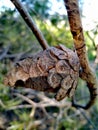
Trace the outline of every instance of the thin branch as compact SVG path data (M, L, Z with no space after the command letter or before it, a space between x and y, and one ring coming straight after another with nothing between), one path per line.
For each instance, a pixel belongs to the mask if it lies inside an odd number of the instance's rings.
M21 94L17 93L14 93L12 94L21 98L26 101L34 107L36 107L36 103L32 101L32 100L25 96Z
M93 128L95 130L97 130L95 125L94 124L89 118L89 116L88 118L86 114L82 109L78 109L81 113L83 116Z
M32 105L31 105L25 104L27 105L23 105L11 106L13 107L6 109L8 110L12 110L19 109L28 108L32 108Z
M91 37L88 30L87 32L86 32L87 35L91 41L93 45L95 50L97 49L96 45L94 39L95 41L95 35L94 38Z
M36 25L27 11L24 7L19 0L10 0L15 6L21 15L24 20L32 31L35 36L39 42L43 49L45 49L49 47L48 44L44 38L43 34L41 32L37 27Z
M26 101L31 105L32 105L33 108L38 108L36 107L44 108L50 106L54 106L63 108L67 106L67 107L72 105L70 104L72 103L66 102L66 104L63 103L65 102L60 103L62 102L58 102L54 100L52 100L49 98L45 96L41 95L40 94L40 98L42 98L43 100L42 102L37 103L33 101L29 98L28 97L23 95L19 93L13 93L13 95L18 97L24 100L25 101ZM44 101L44 97L45 98L47 99ZM41 96L42 96L43 97L41 97Z
M6 57L8 50L9 52L10 46L9 44L7 47L2 50L2 54L0 54L0 60L1 60Z

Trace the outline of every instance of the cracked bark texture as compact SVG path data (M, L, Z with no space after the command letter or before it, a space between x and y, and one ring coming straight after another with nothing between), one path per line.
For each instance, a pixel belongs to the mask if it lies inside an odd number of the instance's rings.
M86 109L90 108L94 103L96 99L97 95L97 81L96 76L90 67L86 51L86 47L83 33L83 29L81 21L79 9L78 0L64 0L65 6L67 10L68 18L70 26L71 32L73 37L74 43L80 63L81 66L80 77L87 82L87 85L89 89L90 93L90 99L89 103L85 106L83 106L75 105L73 102L73 106L80 107Z
M71 97L74 95L75 89L76 89L79 76L79 67L80 69L79 60L77 54L73 51L69 49L62 45L60 45L56 47L51 47L45 50L40 52L34 56L29 58L27 58L17 63L15 67L7 74L4 80L4 82L5 84L13 87L16 86L21 86L37 90L41 91L45 91L52 92L56 93L55 97L58 101L62 100L65 96Z

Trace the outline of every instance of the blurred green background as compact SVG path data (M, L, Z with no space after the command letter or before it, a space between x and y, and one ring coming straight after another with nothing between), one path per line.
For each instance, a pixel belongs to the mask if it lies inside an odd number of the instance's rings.
M21 17L20 15L14 7L8 7L7 3L0 7L0 130L57 130L98 130L98 103L96 102L94 106L90 110L86 111L80 109L76 109L71 106L71 99L65 99L59 103L52 99L53 95L51 94L39 92L28 89L21 88L13 89L3 84L3 80L4 76L11 68L16 62L23 58L27 56L31 56L42 50L37 40ZM52 46L60 44L63 44L69 48L74 49L73 40L70 31L69 25L65 8L62 0L55 0L54 2L51 0L21 0L23 4L26 8L39 28L42 32L49 45ZM96 53L98 38L98 20L92 20L89 26L85 24L84 20L88 20L89 24L89 18L87 19L83 12L84 6L85 5L83 0L79 0L80 9L81 17L83 21L85 41L87 46L87 53L92 69L95 69L96 74L98 73L98 69L95 63ZM78 103L85 104L89 99L89 92L86 86L85 82L79 79L78 87L75 94ZM4 2L1 0L0 3Z

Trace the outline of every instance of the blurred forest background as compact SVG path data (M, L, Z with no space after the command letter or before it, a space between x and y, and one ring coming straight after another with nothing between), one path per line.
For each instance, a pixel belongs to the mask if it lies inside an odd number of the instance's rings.
M36 91L29 89L19 87L14 89L7 86L4 86L3 81L4 76L12 67L16 62L28 56L31 56L42 50L37 40L21 17L16 9L7 8L5 4L0 10L0 130L98 130L98 102L96 102L94 106L90 109L86 111L80 109L72 108L70 99L65 99L59 103L53 99L53 94L50 94ZM21 0L23 4L26 8L39 28L42 32L45 38L50 46L58 45L59 43L63 44L68 47L74 49L73 42L70 30L66 13L66 8L65 11L65 15L62 11L61 6L65 6L64 5L62 0L57 0L57 1L58 11L53 10L52 5L53 4L52 0ZM84 31L85 39L87 47L88 56L90 61L91 66L96 69L96 74L98 73L97 66L95 62L98 39L98 23L95 23L95 26L92 28ZM89 99L89 92L84 81L79 80L78 88L77 89L75 95L78 103L85 104ZM82 12L83 12L83 0L79 0L80 10L82 19L85 19L85 17ZM92 21L93 23L96 21Z

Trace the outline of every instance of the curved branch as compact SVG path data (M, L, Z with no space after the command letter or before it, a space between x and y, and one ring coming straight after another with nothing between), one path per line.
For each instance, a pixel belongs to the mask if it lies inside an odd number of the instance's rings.
M78 0L64 0L66 9L67 9L67 11L70 27L74 42L75 47L80 61L81 69L80 73L80 77L87 82L87 85L90 91L90 99L89 103L85 106L75 105L73 102L73 106L81 107L82 108L87 109L91 107L94 103L96 99L97 95L97 81L96 76L91 69L89 65L88 59L86 51L85 40L84 41L83 29L80 16L79 8L78 4Z
M32 31L35 36L39 42L43 49L44 49L48 48L48 44L44 38L44 37L40 30L39 30L34 22L29 14L19 0L10 0L15 6L21 15L24 20Z

